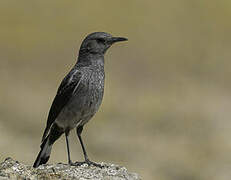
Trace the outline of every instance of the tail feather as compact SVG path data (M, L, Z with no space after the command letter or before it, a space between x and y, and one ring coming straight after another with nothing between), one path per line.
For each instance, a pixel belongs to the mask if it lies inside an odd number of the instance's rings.
M52 146L53 145L48 142L49 136L43 141L43 143L41 145L41 149L34 163L33 167L35 168L42 164L45 164L49 159L51 151Z
M57 124L53 124L51 129L48 135L47 136L43 136L46 138L42 141L41 148L41 149L34 163L33 167L35 168L42 164L45 164L49 159L51 152L52 145L54 144L54 143L63 133L64 132L62 128L60 128ZM46 135L48 133L46 129L45 132Z
M50 129L50 127L46 127L43 134L42 139L42 143L44 141L47 136Z

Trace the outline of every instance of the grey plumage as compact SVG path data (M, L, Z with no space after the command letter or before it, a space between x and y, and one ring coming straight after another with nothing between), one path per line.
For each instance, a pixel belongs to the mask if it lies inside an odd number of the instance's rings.
M102 101L104 90L104 80L105 76L104 71L104 55L107 49L115 42L128 40L126 38L118 37L112 37L110 34L102 32L96 32L87 36L82 43L80 48L77 62L61 83L59 87L56 95L49 112L47 123L42 139L41 149L35 161L33 166L37 167L41 164L45 164L49 159L53 143L65 132L68 155L68 163L71 165L78 165L81 163L72 163L70 156L68 137L70 130L76 128L78 137L82 147L85 159L85 163L97 165L89 160L81 138L81 133L84 125L92 118L99 108Z

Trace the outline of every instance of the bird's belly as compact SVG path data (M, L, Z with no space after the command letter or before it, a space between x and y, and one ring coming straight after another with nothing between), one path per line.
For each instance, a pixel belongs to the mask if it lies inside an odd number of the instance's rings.
M74 96L70 102L64 108L57 117L56 122L58 126L64 129L68 129L70 130L80 125L84 125L85 124L92 118L99 108L100 105L102 101L102 93L98 93L97 97L94 95L86 93L88 94L84 96Z

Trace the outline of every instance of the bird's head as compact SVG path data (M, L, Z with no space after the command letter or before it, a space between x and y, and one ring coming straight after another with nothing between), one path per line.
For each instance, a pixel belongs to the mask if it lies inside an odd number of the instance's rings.
M104 55L107 49L113 44L120 41L125 41L128 39L121 37L114 37L111 35L107 33L103 32L96 32L89 34L83 41L80 48L80 55L87 54L93 54Z

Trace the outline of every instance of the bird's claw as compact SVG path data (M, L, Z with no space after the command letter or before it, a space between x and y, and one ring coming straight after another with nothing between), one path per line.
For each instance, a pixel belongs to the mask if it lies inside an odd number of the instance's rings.
M72 166L80 166L84 164L87 164L89 167L91 165L102 168L103 167L105 166L102 166L102 165L91 161L87 159L88 160L86 160L82 162L78 162L78 161L74 163L70 162L72 163L68 163Z

